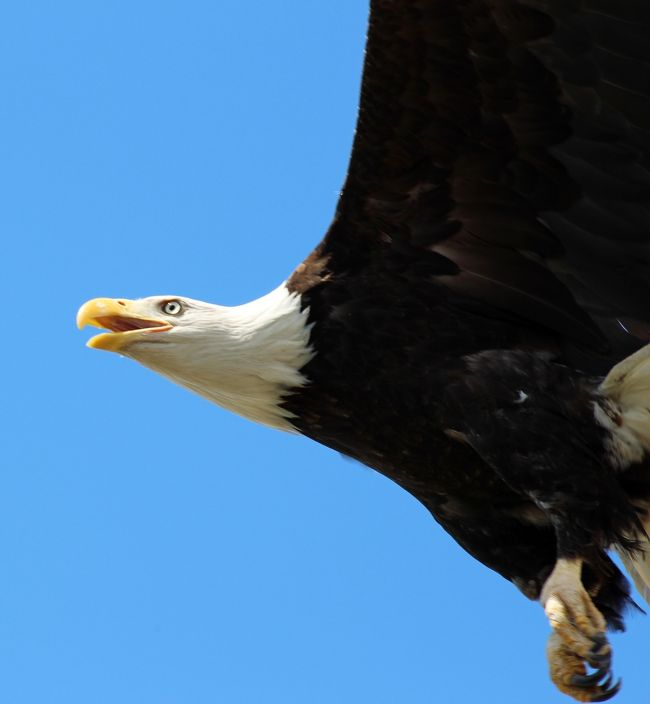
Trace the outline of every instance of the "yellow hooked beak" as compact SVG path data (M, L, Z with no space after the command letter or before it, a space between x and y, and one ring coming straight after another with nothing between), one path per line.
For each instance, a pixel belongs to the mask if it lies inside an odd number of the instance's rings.
M125 299L95 298L83 304L77 314L77 325L79 329L89 325L112 331L94 336L87 342L87 346L91 348L117 352L121 351L127 344L147 334L169 330L173 327L168 322L147 317L139 310L141 302Z

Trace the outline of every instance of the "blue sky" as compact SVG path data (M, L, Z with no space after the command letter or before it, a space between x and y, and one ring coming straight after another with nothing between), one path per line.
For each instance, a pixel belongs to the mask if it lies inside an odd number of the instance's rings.
M25 0L0 7L0 69L2 76L0 160L3 324L2 466L0 470L0 699L8 704L364 703L459 704L471 701L538 704L567 701L548 682L544 653L548 628L540 608L520 597L513 587L462 553L412 498L382 477L317 445L236 418L118 356L84 348L88 333L74 329L75 309L87 298L175 293L231 305L260 296L279 283L319 240L330 219L345 170L353 132L367 10L365 0L340 1L92 2ZM641 616L631 618L627 635L614 638L616 672L626 680L619 704L644 702L649 622Z

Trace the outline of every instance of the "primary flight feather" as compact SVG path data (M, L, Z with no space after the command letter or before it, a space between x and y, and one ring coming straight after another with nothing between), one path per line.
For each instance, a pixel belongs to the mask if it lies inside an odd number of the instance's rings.
M632 604L627 582L606 551L617 550L644 598L650 595L650 458L650 255L650 3L638 0L372 0L358 122L348 174L331 227L322 242L282 285L263 298L231 309L174 295L136 299L95 299L81 306L77 322L110 330L91 339L89 346L122 353L236 413L273 427L304 434L383 473L418 498L466 551L516 585L528 598L540 601L552 625L548 654L551 677L560 690L580 701L605 701L617 692L605 628L622 629L624 608Z

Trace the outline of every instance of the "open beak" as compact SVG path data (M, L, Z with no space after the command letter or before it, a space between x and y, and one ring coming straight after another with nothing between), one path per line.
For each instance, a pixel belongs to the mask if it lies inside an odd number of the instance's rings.
M112 331L94 336L87 342L87 346L91 348L119 352L129 343L142 338L143 335L170 330L172 326L168 322L147 317L139 310L140 302L126 299L95 298L83 304L77 314L77 325L79 329L89 325Z

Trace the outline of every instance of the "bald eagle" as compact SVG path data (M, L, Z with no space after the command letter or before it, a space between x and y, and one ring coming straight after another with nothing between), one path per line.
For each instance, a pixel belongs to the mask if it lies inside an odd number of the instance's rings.
M372 0L358 122L347 176L330 229L311 255L274 292L244 305L225 307L174 295L138 299L94 299L81 306L77 323L107 330L89 340L89 347L121 353L236 413L268 426L305 435L383 473L417 498L464 549L542 605L552 628L547 650L552 682L579 701L604 701L617 693L606 629L623 629L623 610L632 604L628 583L607 552L617 550L644 598L650 598L650 345L650 158L650 4L639 0Z

